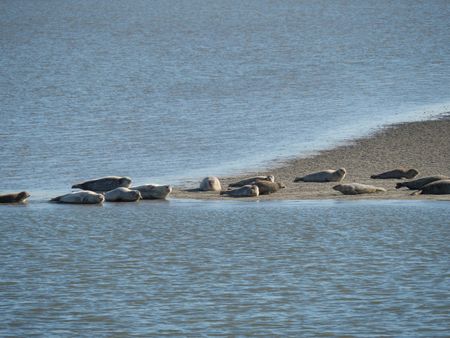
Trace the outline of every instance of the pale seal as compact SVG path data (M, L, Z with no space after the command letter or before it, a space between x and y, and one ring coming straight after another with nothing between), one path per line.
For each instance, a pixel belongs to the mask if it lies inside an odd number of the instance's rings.
M258 186L259 190L259 195L264 195L273 193L281 189L285 188L285 184L278 182L274 182L263 180L256 180L255 185Z
M413 194L413 195L422 194L436 194L434 195L450 194L450 179L446 179L448 180L439 180L428 184L424 186L418 191L414 193Z
M76 184L71 187L75 188L97 192L106 192L115 189L119 187L123 187L127 188L131 185L131 180L129 177L110 176L106 177L95 179Z
M23 192L0 195L0 203L20 203L25 202L28 197L30 197L30 195L28 192L24 191L21 191Z
M241 187L241 186L254 184L256 180L261 180L273 182L275 181L275 179L273 175L268 175L270 176L257 176L249 178L233 183L229 184L229 187Z
M101 194L90 191L78 191L80 192L75 192L59 196L54 198L49 201L54 202L63 203L78 204L98 204L103 203L105 199L103 195Z
M339 168L341 169L333 170L326 170L314 173L301 177L296 177L293 182L300 182L298 181L309 182L341 182L344 178L346 174L346 169L344 168Z
M441 175L436 175L438 176L434 176L424 177L416 180L398 183L396 185L396 189L400 188L405 187L411 190L418 190L422 188L424 186L435 181L449 179L449 177Z
M202 191L222 191L221 184L218 178L213 176L209 176L209 177L204 178L200 184L200 188L198 188Z
M371 176L372 179L400 179L404 178L411 179L415 177L419 174L419 171L415 169L410 169L406 170L406 169L399 168Z
M138 200L142 198L140 192L136 190L132 190L124 187L121 187L114 189L105 193L104 192L105 200L105 201L110 202L133 202Z
M245 185L245 186L230 190L220 192L220 195L227 195L233 197L255 197L259 196L259 190L258 186L254 185Z
M339 184L333 187L333 189L338 191L345 195L352 195L363 194L381 192L386 192L386 189L369 185L362 184L356 183L351 183L347 184Z
M142 199L166 199L166 198L172 191L172 187L169 185L158 186L156 185L140 185L142 186L133 187L130 189L139 191L141 193Z

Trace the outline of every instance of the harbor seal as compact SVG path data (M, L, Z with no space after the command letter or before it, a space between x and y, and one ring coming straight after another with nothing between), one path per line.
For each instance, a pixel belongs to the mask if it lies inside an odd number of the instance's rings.
M133 202L138 200L142 198L140 192L136 190L132 190L124 187L121 187L114 189L105 193L104 192L105 200L105 201L110 202Z
M142 199L165 199L172 191L172 187L169 185L158 186L156 185L140 185L142 186L133 187L130 189L139 191L141 194Z
M0 203L20 203L25 202L28 197L30 197L30 195L28 192L24 191L21 191L23 192L0 195Z
M97 193L90 191L78 191L80 192L75 192L59 196L54 198L49 201L54 202L61 203L80 204L98 204L103 203L105 199L103 195L99 193Z
M254 185L258 186L259 190L259 195L264 195L273 193L277 191L286 187L283 183L277 182L273 182L265 180L256 180L254 184Z
M222 191L221 190L220 195L227 195L233 197L255 197L259 196L259 189L257 185L246 185L235 189L231 189L226 191Z
M240 187L246 185L250 185L254 184L256 180L267 181L274 182L275 180L274 176L272 175L268 175L270 176L257 176L249 178L233 183L229 184L229 187Z
M340 168L336 170L327 170L314 173L301 177L296 177L293 182L300 182L298 181L309 182L341 182L345 177L346 173L346 169L344 168Z
M436 194L434 195L450 194L450 179L446 179L448 180L439 180L428 184L424 186L418 191L414 193L413 194L413 195L422 194Z
M204 178L200 184L200 188L198 188L202 191L222 191L221 184L218 178L214 176L210 176L205 178Z
M371 176L372 179L400 179L404 178L411 179L415 177L419 174L419 171L415 169L410 169L406 170L406 169L399 168L382 173L374 175Z
M405 187L411 190L418 190L422 188L424 186L435 181L449 179L449 177L441 175L436 175L438 176L434 176L424 177L416 180L405 182L397 183L396 185L396 189L400 188Z
M333 187L333 189L338 191L345 195L352 195L363 194L381 192L386 192L386 189L369 185L362 184L356 183L351 183L347 184L339 184Z
M131 184L131 178L127 177L111 176L100 178L83 182L72 186L73 189L77 188L79 189L92 191L97 192L105 192L110 191L119 187L123 187L128 188Z

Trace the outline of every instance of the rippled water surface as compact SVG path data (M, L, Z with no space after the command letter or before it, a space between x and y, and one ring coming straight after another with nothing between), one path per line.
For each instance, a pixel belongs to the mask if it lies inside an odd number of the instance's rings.
M122 335L206 335L349 336L393 336L416 337L448 336L450 329L450 267L449 263L450 209L447 202L306 202L202 202L173 200L168 202L143 202L136 204L106 204L102 207L64 206L38 202L19 207L0 206L1 219L0 256L0 335L30 336L34 333L77 336Z

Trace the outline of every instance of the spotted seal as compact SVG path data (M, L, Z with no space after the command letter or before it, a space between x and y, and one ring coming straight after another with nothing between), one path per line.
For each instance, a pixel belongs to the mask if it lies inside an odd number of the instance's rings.
M77 188L79 189L92 191L97 192L105 192L110 191L117 188L122 187L128 188L131 184L131 178L127 177L113 176L107 176L109 177L104 177L83 182L72 186L73 189Z
M275 179L273 175L268 175L270 176L257 176L245 179L242 180L234 183L229 184L229 187L241 187L241 186L254 184L256 180L265 181L275 182Z
M348 184L339 184L333 187L333 189L340 192L345 195L351 195L364 194L380 192L386 192L386 189L369 185L357 183L350 183Z
M138 200L142 198L140 192L136 190L132 190L124 187L121 187L114 189L105 193L104 192L105 200L105 201L110 202L133 202Z
M326 170L314 173L301 177L296 177L293 182L300 182L298 181L309 182L341 182L345 177L346 173L346 169L344 168L340 168L336 170Z
M163 186L152 185L148 184L150 185L143 185L131 188L132 190L136 190L140 192L142 197L142 199L165 199L172 191L172 187L169 185L161 185Z
M411 190L416 190L420 189L424 186L435 181L449 179L449 177L441 175L436 175L438 176L434 176L424 177L416 180L398 183L396 185L396 189L400 188L405 187Z
M24 191L21 191L23 192L0 195L0 203L20 203L25 202L28 197L30 197L30 195L28 192Z
M371 176L372 179L400 179L404 178L411 179L415 177L419 174L419 171L415 169L407 169L400 168L392 170L389 171L374 175Z
M259 196L259 189L257 185L246 185L235 189L231 189L226 191L222 191L221 190L220 195L227 195L233 197L255 197Z
M440 180L432 182L424 186L418 191L414 193L413 194L413 195L422 194L436 194L434 195L450 194L450 179L446 179L448 180Z
M61 203L78 204L99 204L104 202L105 198L102 194L89 191L79 191L55 197L49 201L53 202Z
M221 184L218 178L214 176L210 176L203 179L200 184L200 188L198 188L202 191L222 191Z
M254 184L259 187L259 195L264 195L273 193L277 191L286 187L283 183L279 182L273 182L265 180L256 180Z

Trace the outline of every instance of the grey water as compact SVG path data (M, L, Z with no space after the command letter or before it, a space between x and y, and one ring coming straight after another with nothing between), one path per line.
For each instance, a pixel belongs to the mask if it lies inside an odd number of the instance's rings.
M0 205L0 336L147 336L271 335L282 336L446 336L450 335L449 206L447 202L354 201L350 202L215 202L174 200L98 206L63 206L46 203L54 195L70 191L70 186L77 181L108 175L128 175L137 183L186 184L207 175L224 175L265 168L294 156L303 156L371 132L387 124L433 118L450 109L450 4L446 1L165 1L1 0L0 5L0 193L27 190L33 195L27 205Z
M447 202L418 202L366 201L354 202L314 201L268 202L176 201L144 202L136 204L106 204L102 207L68 206L32 202L27 206L17 206L21 214L19 219L15 208L0 205L2 224L0 242L0 336L200 336L393 337L425 337L448 336L450 332L450 248L450 209Z

